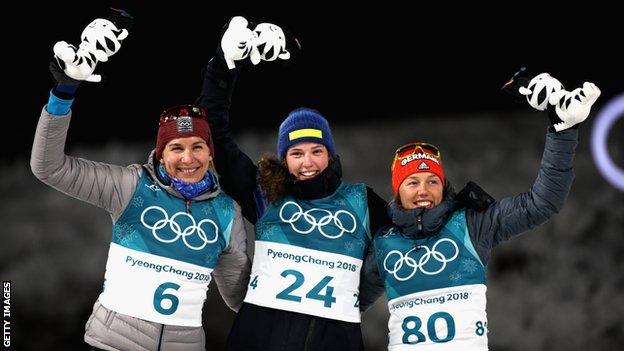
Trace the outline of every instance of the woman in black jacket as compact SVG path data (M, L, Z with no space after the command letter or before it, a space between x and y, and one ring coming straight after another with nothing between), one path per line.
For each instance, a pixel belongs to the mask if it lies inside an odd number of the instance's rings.
M375 264L370 249L373 232L390 223L386 208L388 204L364 184L348 184L342 181L342 169L327 120L317 111L305 108L292 111L280 126L278 141L278 155L262 158L257 167L231 138L228 117L231 95L240 69L233 67L238 59L259 54L262 60L275 59L267 54L266 47L272 45L281 58L289 57L282 32L277 26L261 24L254 30L261 41L276 33L282 33L270 39L263 52L256 51L258 46L246 45L245 38L253 37L245 22L239 17L232 20L221 41L222 53L208 62L199 104L207 109L214 140L215 152L223 156L215 160L222 188L241 205L244 217L255 226L255 255L245 301L237 316L227 342L228 350L362 350L363 345L360 327L360 313L383 293L383 287L375 273ZM230 45L232 40L240 40L241 45Z

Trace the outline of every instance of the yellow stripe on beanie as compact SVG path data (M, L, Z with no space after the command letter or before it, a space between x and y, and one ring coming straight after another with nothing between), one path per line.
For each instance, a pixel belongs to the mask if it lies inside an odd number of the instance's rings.
M300 130L296 130L289 133L289 139L290 141L301 138L306 137L313 137L322 139L323 138L322 131L318 129L298 129Z

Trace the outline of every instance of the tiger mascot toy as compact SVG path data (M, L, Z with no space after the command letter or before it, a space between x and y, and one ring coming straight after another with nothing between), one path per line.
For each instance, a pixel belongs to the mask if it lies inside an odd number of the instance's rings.
M75 46L64 41L60 41L55 44L53 48L54 56L58 65L68 77L79 81L100 82L102 79L101 75L93 73L96 67L98 62L104 62L108 61L108 57L114 55L121 47L122 41L127 38L129 31L121 26L130 27L132 17L124 11L120 10L116 10L118 13L106 19L100 18L93 20L90 24L86 26L81 35L81 42L77 49Z

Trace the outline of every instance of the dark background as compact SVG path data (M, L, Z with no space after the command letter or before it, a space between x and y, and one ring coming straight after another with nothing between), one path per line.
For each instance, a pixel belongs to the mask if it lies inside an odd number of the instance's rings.
M490 5L427 5L429 9L391 5L369 7L358 5L341 7L315 2L292 2L288 4L244 6L177 1L160 5L150 2L110 3L111 7L124 8L136 18L135 25L119 52L95 70L108 78L101 84L84 84L72 109L81 116L72 121L72 143L111 141L153 140L159 113L168 106L194 101L201 87L201 69L215 52L222 27L231 16L240 14L256 22L273 22L289 30L300 39L303 49L300 59L287 66L273 62L250 68L238 86L232 121L234 129L263 126L275 128L290 109L302 106L315 107L335 123L356 123L393 114L422 116L432 114L477 111L497 111L501 117L518 106L500 92L500 86L523 65L533 74L549 72L571 90L587 80L597 82L604 93L598 106L622 90L624 85L621 48L621 31L613 9L587 6L577 9L570 6L552 12L530 6L507 8ZM17 142L2 148L2 157L12 160L18 155L27 155L36 120L25 116L37 116L53 83L47 68L54 43L63 40L78 46L82 30L91 20L108 14L108 4L44 2L36 5L19 4L20 9L6 13L28 20L30 27L27 37L14 27L8 41L6 58L12 57L15 62L4 65L11 78L7 87L14 105L20 108L10 129Z
M499 88L522 65L534 74L548 71L570 90L587 81L594 82L603 90L592 115L624 89L620 29L615 9L568 5L553 12L540 8L438 4L399 6L388 4L371 7L305 3L251 7L179 1L163 5L110 3L131 13L137 20L119 52L95 70L108 78L101 84L84 83L77 95L67 146L69 155L118 164L143 163L154 144L158 116L165 107L195 100L201 85L201 69L214 53L223 24L233 15L243 15L256 22L273 22L297 34L304 48L301 57L288 65L273 62L247 68L241 76L233 101L231 126L240 145L255 160L262 151L274 151L277 127L289 110L303 105L319 109L330 121L347 180L367 183L386 199L391 198L388 166L395 147L419 138L441 146L447 175L458 187L473 179L497 198L526 191L535 179L543 146L546 118L525 105L514 104ZM16 26L8 28L4 62L10 112L4 119L4 135L0 172L0 224L0 276L12 282L14 349L82 349L84 325L101 288L110 236L110 218L105 212L49 188L31 175L28 162L36 121L53 82L47 70L54 42L62 40L78 45L80 32L93 19L108 14L105 5L56 3L22 4L5 14L22 20L28 31ZM575 164L576 180L563 211L546 224L496 248L488 269L488 309L490 348L497 350L614 350L624 345L624 241L621 237L624 220L624 195L606 182L594 166L589 147L592 116L583 125ZM234 316L223 304L213 284L203 313L208 349L221 349ZM387 311L383 298L363 318L364 337L368 350L382 350L387 343ZM609 136L609 151L616 164L624 169L623 120L618 120Z

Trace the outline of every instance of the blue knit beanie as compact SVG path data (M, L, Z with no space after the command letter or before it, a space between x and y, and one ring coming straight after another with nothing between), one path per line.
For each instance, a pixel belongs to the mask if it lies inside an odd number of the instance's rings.
M336 154L333 138L327 121L317 110L306 108L299 108L290 112L289 114L279 127L277 149L278 155L280 159L284 158L288 149L294 145L303 142L312 142L321 144L325 146L331 156Z

